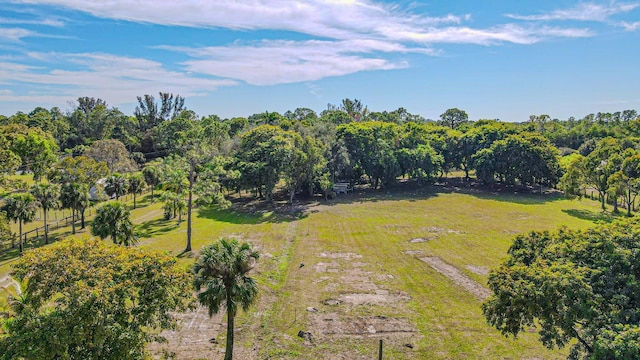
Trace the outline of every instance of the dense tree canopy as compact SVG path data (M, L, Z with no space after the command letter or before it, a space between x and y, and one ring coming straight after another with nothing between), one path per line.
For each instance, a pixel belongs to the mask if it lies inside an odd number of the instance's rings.
M629 222L616 222L610 225L601 225L589 230L577 231L564 229L554 232L533 232L518 236L509 250L509 255L502 265L489 274L489 286L494 294L483 304L483 311L489 323L506 335L516 336L527 328L534 326L539 327L540 341L549 348L572 345L571 358L609 359L629 359L638 357L638 347L626 341L638 339L640 318L640 220L636 219Z
M135 232L134 226L131 220L131 214L121 202L117 201L109 201L97 209L95 218L91 225L91 231L92 235L98 236L103 239L110 237L114 244L120 244L126 246L134 245L138 242L138 238Z
M189 274L182 267L178 266L175 258L164 254L136 249L110 246L99 240L76 239L72 238L47 247L28 252L13 266L13 275L27 285L19 302L15 302L12 316L3 321L6 335L0 337L0 359L53 359L102 360L145 359L145 344L157 338L158 330L175 328L176 323L172 315L175 311L185 311L192 303Z

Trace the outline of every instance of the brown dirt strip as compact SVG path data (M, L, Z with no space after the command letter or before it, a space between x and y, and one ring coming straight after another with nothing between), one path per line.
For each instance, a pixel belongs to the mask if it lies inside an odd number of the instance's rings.
M441 274L445 276L475 296L482 301L491 295L490 289L489 290L473 280L469 278L453 266L446 263L437 257L424 257L419 259L428 264Z

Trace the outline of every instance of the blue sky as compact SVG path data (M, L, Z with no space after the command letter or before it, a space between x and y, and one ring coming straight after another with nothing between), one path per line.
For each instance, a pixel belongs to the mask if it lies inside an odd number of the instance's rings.
M170 0L7 0L0 2L0 114L10 115L18 111L29 112L36 106L70 108L79 96L99 97L131 115L138 96L168 91L186 97L186 106L200 115L245 116L266 111L284 112L302 106L321 112L329 103L338 104L344 98L360 99L372 111L394 110L402 106L410 112L434 119L451 106L467 110L471 119L498 118L504 121L526 121L531 114L548 114L555 118L580 117L592 112L640 109L640 2L600 1L467 0L461 1L278 0Z

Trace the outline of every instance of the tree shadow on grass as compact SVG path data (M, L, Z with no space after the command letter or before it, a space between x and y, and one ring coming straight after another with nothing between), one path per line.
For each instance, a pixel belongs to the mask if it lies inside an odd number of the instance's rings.
M246 224L275 223L289 222L299 220L307 216L303 208L280 207L276 205L261 204L260 208L248 207L250 208L242 208L235 206L227 209L223 209L218 207L204 208L199 208L197 211L197 217L235 224Z
M180 226L175 220L165 220L161 218L149 221L148 221L136 227L138 234L141 238L149 238L160 235L165 234L174 230Z
M551 202L566 199L561 193L542 193L514 192L493 192L481 191L472 192L458 191L462 193L467 193L477 198L502 202L506 202L524 205L540 205Z
M565 209L561 211L571 216L576 217L583 220L591 221L595 223L600 222L606 223L610 223L617 219L620 219L624 217L622 214L617 214L601 211L597 212L583 209Z

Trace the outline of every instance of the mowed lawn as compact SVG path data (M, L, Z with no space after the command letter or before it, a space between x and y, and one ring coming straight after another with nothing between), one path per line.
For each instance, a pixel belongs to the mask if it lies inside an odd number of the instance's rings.
M267 211L199 209L194 210L193 243L194 253L181 255L181 261L188 265L202 246L225 235L252 242L260 248L262 255L255 272L261 287L259 302L247 313L241 313L237 321L236 345L246 359L371 359L377 357L379 340L384 340L384 359L539 359L565 358L568 351L549 351L540 345L532 329L515 340L504 337L487 325L481 312L481 301L454 281L438 272L419 258L435 257L456 268L470 279L486 286L487 270L497 265L505 256L515 234L532 230L553 230L562 225L572 228L585 228L599 220L610 221L611 217L600 212L598 203L590 200L567 200L557 196L489 193L475 190L444 191L440 186L417 190L400 190L392 192L364 192L339 196L336 200L301 206L294 210ZM164 221L160 202L151 203L146 196L142 207L131 212L139 232L142 247L181 254L186 241L186 215L180 225L176 220ZM224 346L224 332L209 335L222 345L206 344L203 350L221 358L220 351ZM6 262L0 269L5 276L9 266ZM299 331L308 332L305 339L297 336Z

